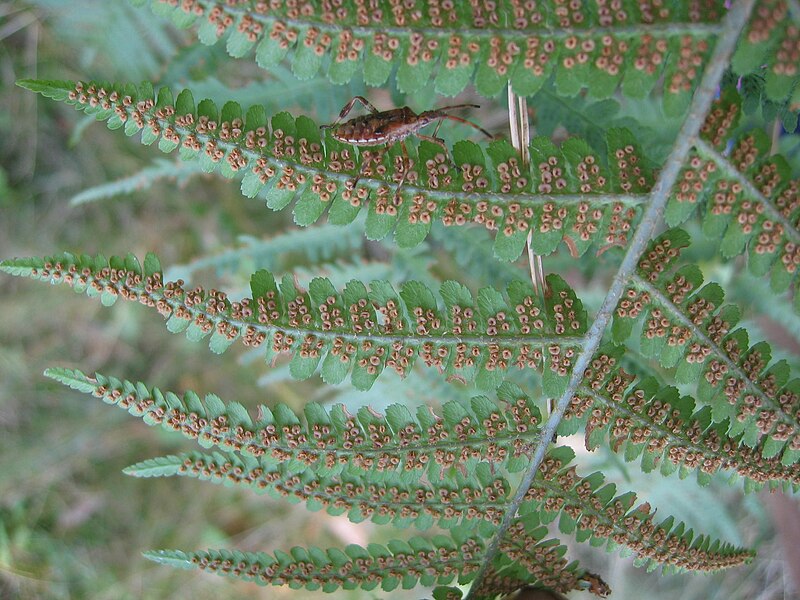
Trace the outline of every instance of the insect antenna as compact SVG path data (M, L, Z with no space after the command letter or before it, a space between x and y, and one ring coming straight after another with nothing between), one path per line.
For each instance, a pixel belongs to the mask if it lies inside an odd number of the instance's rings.
M494 139L494 135L493 135L475 123L466 119L461 118L453 115L444 114L442 117L448 119L467 124L478 130L491 139Z
M420 117L426 116L432 118L438 118L447 119L467 124L478 130L491 139L495 138L492 134L475 123L466 119L453 115L447 114L447 111L464 108L480 108L480 105L472 104L459 104L440 108L422 113Z

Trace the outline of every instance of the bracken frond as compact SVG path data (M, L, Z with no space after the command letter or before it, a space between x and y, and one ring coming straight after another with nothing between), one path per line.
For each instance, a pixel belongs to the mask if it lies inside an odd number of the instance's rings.
M783 465L794 466L800 457L800 379L790 379L789 365L783 360L770 365L771 348L765 341L750 346L747 331L736 327L741 311L734 305L723 305L724 293L717 284L704 285L700 269L692 264L676 269L681 250L689 244L688 234L681 230L669 230L651 242L616 309L613 331L616 342L622 342L630 335L634 323L642 321L641 348L646 356L658 359L663 367L675 368L675 382L696 385L696 396L711 407L710 418L717 423L727 421L727 436L741 436L741 442L751 448L759 448L759 453L767 459L780 455Z
M497 390L497 401L481 395L464 401L452 400L444 403L440 414L421 407L415 416L403 405L393 404L381 415L365 406L352 416L342 404L326 409L315 403L306 404L302 417L282 403L270 408L260 404L255 418L240 403L225 401L210 393L202 399L194 392L187 392L181 397L171 392L97 374L91 378L79 371L67 369L47 369L46 375L68 386L126 410L151 425L160 425L166 430L179 432L204 446L239 452L260 459L260 468L281 465L289 472L306 471L324 476L365 474L378 479L397 473L407 482L416 480L426 473L436 481L454 467L467 472L482 461L511 472L520 471L528 464L532 448L539 439L540 413L533 401L514 384L505 381Z
M656 526L652 521L655 513L646 502L632 509L637 496L631 492L617 495L614 483L603 486L604 477L600 472L581 478L576 475L574 466L567 465L575 456L570 448L562 447L551 450L545 459L520 509L520 520L524 522L528 514L536 515L536 523L540 518L547 520L559 517L559 529L564 533L575 534L577 541L589 541L594 545L608 544L609 548L624 544L637 554L637 564L650 566L663 565L666 571L683 570L713 571L749 562L755 554L752 550L737 548L704 535L695 536L682 522L676 523L672 516Z
M720 250L726 259L746 252L750 271L757 276L769 276L772 289L779 293L798 283L796 274L800 260L800 178L791 178L791 169L785 158L779 154L770 154L771 144L763 130L753 129L733 135L742 112L741 98L735 90L727 89L712 107L689 159L673 189L665 214L666 221L671 226L678 225L690 217L700 205L704 207L703 233L716 240L721 239ZM795 293L795 308L800 313L800 293Z
M462 584L470 582L482 561L483 541L464 528L449 529L449 536L437 535L430 538L414 537L407 541L393 540L384 545L371 544L366 548L352 544L341 550L337 548L320 549L296 547L288 552L277 551L273 554L220 550L185 552L174 550L145 551L144 556L156 562L180 568L195 568L264 585L279 585L331 592L341 588L371 590L379 586L386 591L423 585L447 584L455 580ZM567 550L554 540L546 540L547 529L537 525L520 525L519 533L526 533L524 544L518 540L505 545L494 565L500 581L517 585L511 591L529 585L543 585L562 592L589 587L594 577L578 569L575 563L568 565L563 557ZM479 597L492 598L502 591L498 589Z
M642 471L649 472L659 467L663 476L678 472L682 478L694 471L700 484L708 484L711 475L721 469L732 471L746 478L745 490L760 489L764 485L800 488L800 466L765 452L766 444L752 448L742 443L742 434L733 437L728 434L729 421L713 422L711 406L700 407L690 396L681 396L676 388L662 385L654 378L650 377L639 380L620 367L623 347L609 347L599 350L585 376L585 382L574 397L558 431L565 436L576 432L581 424L585 428L586 446L591 450L606 441L614 451L622 453L627 462L641 458Z
M181 280L163 283L159 260L148 253L143 271L135 257L75 256L67 253L54 257L14 259L0 262L0 270L19 276L66 284L91 296L99 295L104 305L112 305L119 297L158 309L171 333L186 331L187 338L196 342L210 336L209 345L214 353L222 353L238 338L248 347L265 347L266 359L273 362L279 355L292 355L290 367L293 378L306 379L319 369L324 382L339 383L352 371L351 381L356 388L367 390L386 367L405 377L418 358L453 378L475 382L481 389L496 389L509 367L543 369L543 386L547 395L557 396L569 377L571 362L586 326L586 312L570 287L557 275L547 276L548 292L544 307L529 282L510 282L505 296L493 288L482 288L475 299L466 287L452 280L441 285L442 309L431 291L420 282L406 282L398 294L387 281L370 282L369 287L354 279L339 293L326 278L312 279L308 291L299 289L291 275L285 275L279 288L270 272L261 270L251 276L252 297L232 302L221 290L183 289Z
M199 161L204 171L218 171L227 178L243 172L242 193L249 197L262 196L271 210L283 210L294 201L294 221L303 227L316 222L325 212L333 224L351 223L366 206L366 237L379 240L394 230L395 242L402 247L415 246L427 236L434 219L448 226L476 223L496 232L495 253L504 260L514 260L522 253L529 230L533 230L534 251L549 255L563 240L577 257L594 244L602 248L625 245L641 204L654 183L654 171L630 131L611 128L606 137L607 157L601 156L583 140L572 137L559 147L543 136L531 141L531 165L522 165L516 150L505 140L495 140L486 149L470 141L458 141L452 149L453 164L439 145L422 140L416 152L412 147L408 164L397 145L388 149L359 148L337 141L306 117L280 113L268 119L263 106L253 106L245 113L236 102L226 102L221 111L208 99L196 106L190 90L183 90L174 101L170 90L162 87L156 96L150 83L139 86L93 83L23 80L18 85L66 103L107 122L110 129L123 127L128 136L141 131L143 144L156 142L164 153L179 148L183 159ZM408 169L401 192L393 193Z
M433 77L437 93L454 96L473 80L479 93L495 97L510 82L517 94L527 96L535 93L553 73L560 93L575 96L584 86L593 97L608 98L620 84L628 95L645 96L663 76L664 107L671 114L682 114L689 102L726 11L722 2L657 3L646 2L618 4L599 2L590 7L561 0L546 0L532 5L519 0L477 1L466 3L415 0L411 2L386 1L345 3L301 1L283 2L200 0L153 2L154 11L171 16L177 25L185 28L197 22L200 41L211 45L224 36L229 55L240 58L255 50L255 61L268 70L291 55L293 73L300 79L309 79L325 68L331 82L342 85L359 73L369 86L382 86L396 67L398 89L407 93L419 92Z

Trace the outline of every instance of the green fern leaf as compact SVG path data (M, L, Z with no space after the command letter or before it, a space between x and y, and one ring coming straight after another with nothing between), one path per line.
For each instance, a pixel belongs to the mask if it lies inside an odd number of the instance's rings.
M576 432L580 423L585 427L587 449L591 449L607 441L614 451L621 452L628 462L641 458L642 469L647 473L658 467L664 476L679 471L683 476L694 470L702 485L710 475L721 469L731 470L748 479L747 491L758 489L768 484L772 487L800 487L800 466L778 456L782 451L788 457L784 441L767 438L760 447L752 448L742 444L742 434L732 436L728 433L729 421L713 422L711 406L698 407L691 397L681 397L676 388L663 386L653 378L645 378L639 381L620 367L621 348L600 349L586 375L585 384L579 389L559 429L560 434L567 435Z
M484 522L488 526L500 524L510 493L510 487L505 478L493 473L489 464L481 463L467 471L457 470L445 479L433 473L435 484L417 478L413 481L403 472L393 473L381 478L343 474L332 476L315 475L310 469L296 471L283 464L276 466L269 461L230 453L204 453L195 452L143 461L125 469L126 474L143 477L187 476L230 486L248 487L258 493L294 503L303 501L309 510L325 510L332 515L346 514L349 521L360 522L368 519L378 524L390 523L397 527L424 530L434 525L447 530L466 522Z
M566 446L549 451L520 508L520 519L524 522L529 514L537 515L536 520L546 522L560 517L559 527L563 533L575 533L577 541L586 541L595 546L608 545L609 550L618 545L625 545L634 551L645 564L660 564L683 570L715 570L749 562L755 554L751 550L735 548L729 544L714 542L714 551L706 550L709 540L705 535L693 539L692 533L684 533L684 524L667 522L655 526L652 522L654 512L647 503L633 508L637 496L632 493L617 494L614 484L603 485L604 477L599 472L580 479L569 462L574 458L574 452ZM690 556L688 552L690 548L695 550Z
M794 465L800 457L800 434L796 412L800 404L800 379L789 380L788 366L783 361L770 366L771 348L764 342L750 346L747 331L735 328L740 312L736 306L723 305L724 293L717 284L702 285L701 271L692 265L675 270L682 248L688 245L688 236L682 231L669 230L651 243L649 249L644 255L615 313L615 319L626 323L615 328L616 341L621 343L631 330L631 321L643 321L641 348L644 354L659 359L664 367L676 366L676 382L696 384L696 395L711 406L713 420L718 423L728 420L728 436L742 436L741 442L754 449L770 439L768 457L782 453L784 465Z
M47 369L46 375L79 391L90 394L145 420L150 425L160 425L166 430L179 432L206 447L217 446L222 449L246 454L272 466L280 465L292 472L302 469L321 476L329 477L345 473L355 477L367 474L377 477L400 473L405 482L417 481L424 473L437 480L456 469L470 473L481 461L512 472L521 471L529 462L531 450L539 440L540 413L534 402L512 383L503 383L497 390L497 402L485 396L445 402L441 415L421 408L415 417L403 405L390 405L384 416L364 407L353 416L341 404L327 410L314 403L308 403L300 416L281 403L271 408L260 405L257 418L252 416L239 404L208 395L203 399L193 392L186 392L183 396L100 374L90 377L74 369Z
M723 256L732 257L746 252L750 271L757 276L769 276L772 289L777 292L785 291L790 285L797 285L795 257L800 240L800 229L797 224L798 206L796 200L800 192L800 179L791 177L791 170L785 158L778 154L769 156L770 142L760 130L751 130L732 137L742 110L742 100L735 90L727 89L709 114L693 153L674 188L665 213L667 223L674 226L681 223L691 216L699 205L704 205L703 233L712 238L721 239L720 250ZM728 153L725 149L732 142L732 148Z
M166 456L146 460L123 469L124 474L142 478L171 476L179 474L182 463L176 461L174 456Z
M294 547L289 553L278 551L273 555L225 550L214 550L191 552L164 550L146 552L145 557L158 562L186 568L192 567L264 585L287 585L291 587L332 592L340 588L372 590L380 585L382 590L391 591L399 586L408 589L420 583L424 585L447 584L456 579L461 583L467 583L480 558L482 544L479 538L470 537L464 533L454 532L454 537L435 536L430 540L417 537L405 541L392 540L385 546L373 544L366 548L352 544L342 550ZM573 573L571 579L559 577L555 569L545 566L546 572L564 587L577 579Z
M179 148L183 159L197 161L202 170L230 177L244 172L241 188L244 195L263 198L269 208L281 211L294 202L294 221L303 227L318 221L327 210L329 222L347 225L367 206L366 237L377 240L394 231L396 241L405 245L419 244L427 235L433 218L449 226L475 222L498 232L494 251L504 260L515 260L522 252L529 229L533 231L537 251L551 253L562 239L579 255L592 244L625 246L643 196L653 184L653 169L629 131L617 129L608 131L610 173L605 167L606 160L576 139L565 146L569 159L547 138L535 138L530 149L537 159L529 166L522 165L508 142L494 142L487 153L473 142L459 141L453 148L454 169L439 146L426 141L410 152L411 168L401 194L393 194L405 166L398 147L375 151L339 143L329 135L322 140L318 127L306 117L279 113L268 122L263 107L253 107L245 113L237 104L228 101L221 111L208 99L195 106L190 92L182 91L173 105L171 92L163 87L156 98L150 83L139 87L77 82L64 96L64 82L23 81L19 84L63 101L116 127L123 125L128 136L141 130L143 144L158 143L164 153Z
M345 84L360 71L369 86L382 86L396 67L398 87L407 94L420 91L432 77L437 93L454 96L473 80L479 93L494 97L510 82L519 95L530 95L537 91L554 69L557 87L564 95L575 95L585 86L594 97L610 97L624 77L628 89L648 90L666 68L664 92L666 110L678 109L668 100L675 96L683 106L702 72L703 63L688 60L692 57L704 57L718 30L718 22L725 13L723 3L715 1L687 11L684 5L659 6L658 13L631 4L614 11L570 7L556 2L544 2L530 10L521 10L516 2L506 0L488 5L430 5L426 3L387 4L369 11L357 5L343 4L329 7L310 2L284 6L247 1L233 4L212 0L202 0L180 5L164 0L152 3L155 13L171 17L180 28L197 21L199 39L207 45L225 37L228 54L238 58L254 52L257 64L266 69L273 68L288 56L297 79L310 79L322 68L334 84ZM632 27L638 34L634 41L628 32ZM681 52L692 47L692 53Z
M469 531L453 529L449 536L437 535L429 539L414 537L407 541L393 540L384 545L372 544L366 548L352 544L342 550L294 547L290 552L277 551L273 554L220 550L186 552L175 550L145 551L144 556L153 561L181 568L198 568L208 572L266 585L279 585L331 592L341 588L371 590L379 586L387 592L399 587L409 589L417 585L446 585L455 580L462 584L470 582L481 561L483 543L481 539L470 535ZM563 559L566 549L553 540L545 540L546 528L536 526L527 531L523 525L521 531L531 543L525 548L514 542L504 544L494 566L499 579L517 585L512 591L527 585L543 585L564 592L583 587L587 574Z
M210 336L211 348L219 353L238 338L251 348L265 345L268 362L283 354L292 355L291 372L296 379L308 378L319 367L324 380L337 384L351 370L353 385L367 390L386 367L405 377L419 355L427 367L435 367L453 377L474 380L485 389L497 387L508 368L544 368L545 393L559 394L568 379L575 349L586 326L586 313L572 290L556 275L547 276L552 293L543 307L529 282L512 282L506 296L491 288L481 289L475 301L463 286L457 302L440 307L430 291L418 282L405 283L400 295L387 282L373 281L368 288L361 282L352 282L339 294L327 279L313 279L308 292L298 289L292 277L286 275L279 286L268 271L255 272L251 283L253 297L232 303L223 292L198 288L187 292L180 281L163 283L160 271L144 277L139 269L128 269L125 260L115 257L81 257L65 254L43 260L16 259L0 262L0 269L12 274L66 284L91 296L98 295L107 306L121 297L155 307L165 318L168 331L183 332L194 342ZM158 259L147 257L144 269L152 269Z
M498 526L511 496L509 483L485 462L445 480L431 472L431 480L437 481L435 489L426 481L407 482L401 477L390 477L380 483L360 476L317 476L308 471L294 472L288 468L272 466L267 462L230 453L201 454L196 452L144 461L125 470L137 476L187 476L229 485L243 486L291 502L304 501L310 510L326 509L332 515L347 513L347 517L356 523L369 518L376 523L425 529L433 525L448 529L480 520L491 526ZM749 560L753 553L715 542L719 551L690 559L686 555L686 547L679 547L680 523L669 536L669 529L622 525L629 520L642 523L651 520L650 510L642 507L632 510L637 495L630 493L616 495L614 485L601 486L603 478L597 473L585 478L577 478L574 467L565 467L574 455L567 447L549 451L541 477L535 479L520 510L521 520L534 519L537 525L561 517L560 526L562 533L577 533L577 538L595 545L624 546L659 563L686 569L712 570Z

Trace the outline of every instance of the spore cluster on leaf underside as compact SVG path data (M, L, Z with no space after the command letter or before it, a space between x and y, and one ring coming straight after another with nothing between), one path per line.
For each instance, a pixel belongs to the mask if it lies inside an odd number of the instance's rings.
M601 250L611 246L625 246L642 202L654 183L654 168L642 154L632 134L624 129L610 129L605 140L609 155L603 157L580 138L569 138L560 147L544 136L531 140L531 165L521 165L516 151L506 140L497 140L485 147L466 140L455 143L450 158L440 146L423 140L407 161L396 146L379 149L355 147L321 135L318 125L306 117L279 113L268 119L262 106L253 106L245 113L239 105L230 101L220 110L207 99L196 105L190 91L184 89L174 101L170 89L162 88L156 96L151 86L116 86L98 83L22 82L30 88L73 105L132 135L140 131L145 144L157 143L163 152L179 149L183 159L197 161L205 171L218 171L228 178L243 173L242 191L246 196L263 198L269 208L280 211L292 204L296 223L309 226L325 215L331 223L350 224L362 210L367 210L366 236L377 240L392 232L399 246L415 246L427 236L435 219L451 227L474 223L496 231L495 254L505 260L515 260L524 248L529 231L533 231L533 250L548 255L563 241L575 257L584 253L594 244Z
M184 331L191 340L208 338L212 351L222 352L239 338L248 347L264 346L268 362L283 354L291 355L290 370L294 378L309 378L318 368L326 383L340 383L349 373L355 387L367 390L386 367L405 377L417 358L453 378L475 382L484 389L496 389L510 367L541 370L545 393L556 395L565 387L575 353L586 327L586 314L572 289L557 275L547 276L550 293L543 304L529 282L513 281L504 294L492 288L484 288L475 296L463 285L453 281L443 283L440 293L444 309L428 287L414 280L403 285L399 293L385 280L368 284L353 280L339 293L327 279L318 278L311 281L308 291L299 289L290 275L279 284L267 270L254 273L251 283L253 297L231 302L223 292L199 288L184 290L181 281L163 283L155 255L147 255L144 273L135 257L78 257L67 254L46 259L18 259L4 263L5 270L68 285L98 296L108 305L120 297L156 308L167 320L167 328L174 333Z
M432 79L439 94L454 96L472 81L479 93L489 97L500 94L509 82L518 94L532 96L552 75L561 94L576 95L584 86L596 98L607 98L621 85L627 96L645 97L663 77L664 108L671 115L679 115L687 107L725 10L723 2L650 6L646 4L614 6L601 2L590 7L561 1L528 3L511 0L496 2L377 2L330 5L311 2L272 3L184 2L179 5L166 1L157 6L180 26L197 25L200 40L210 45L225 37L228 53L240 58L254 50L256 63L269 70L289 57L295 76L305 80L324 70L332 83L343 84L360 74L369 86L384 86L394 68L399 90L415 94Z

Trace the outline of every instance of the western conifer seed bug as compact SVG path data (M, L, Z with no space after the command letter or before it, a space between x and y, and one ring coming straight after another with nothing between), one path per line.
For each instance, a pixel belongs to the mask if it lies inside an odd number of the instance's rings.
M447 113L447 111L463 108L480 108L477 104L463 104L444 107L438 109L416 113L408 107L397 108L386 111L379 111L362 96L355 96L341 111L336 121L329 125L322 125L320 129L332 129L331 136L339 141L361 147L367 147L383 145L387 147L399 142L405 163L405 167L394 195L397 198L410 170L410 160L404 139L414 134L419 139L426 140L441 146L446 156L450 155L442 139L436 136L443 120L448 119L467 124L478 130L488 137L493 138L492 134L471 121ZM356 102L361 103L371 114L353 118L343 123L341 122L352 110ZM418 131L435 121L438 121L432 136L423 135ZM362 163L361 171L352 184L353 189L363 173L367 163Z

